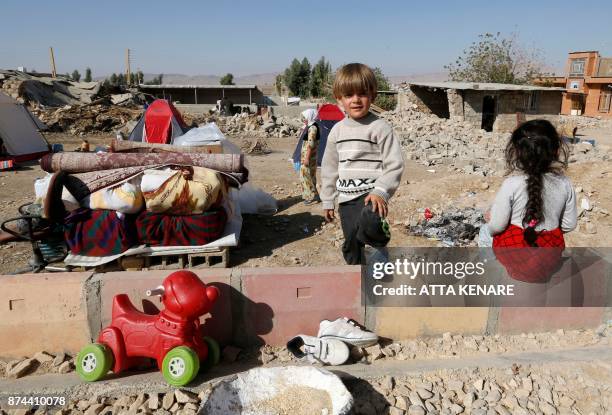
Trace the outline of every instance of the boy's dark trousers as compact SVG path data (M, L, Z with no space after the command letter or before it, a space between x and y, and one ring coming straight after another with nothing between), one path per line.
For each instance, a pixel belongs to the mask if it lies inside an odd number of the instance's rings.
M364 205L364 201L368 194L364 194L358 198L339 204L339 214L345 241L342 247L342 251L345 261L350 265L362 264L362 250L366 244L371 246L378 247L386 246L390 238L388 231L385 232L382 220L377 213L372 211L372 204Z

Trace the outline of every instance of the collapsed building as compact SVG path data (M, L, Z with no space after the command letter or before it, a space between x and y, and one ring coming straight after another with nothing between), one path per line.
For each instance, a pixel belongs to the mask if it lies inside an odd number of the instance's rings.
M497 132L511 132L519 123L536 118L544 118L556 123L560 112L564 89L539 86L489 83L457 82L411 82L400 87L398 98L398 109L401 110L416 105L417 110L444 118L469 122L474 128Z

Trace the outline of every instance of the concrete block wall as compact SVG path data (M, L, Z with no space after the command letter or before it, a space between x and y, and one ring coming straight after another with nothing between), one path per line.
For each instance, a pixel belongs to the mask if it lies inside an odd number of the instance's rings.
M264 344L283 346L291 336L299 334L316 335L320 320L346 316L364 323L382 337L399 340L422 336L440 335L445 332L468 334L518 333L532 331L594 327L612 318L612 307L581 308L443 307L380 308L363 306L361 295L361 268L353 266L321 267L205 269L193 271L205 282L219 287L221 295L210 314L203 317L204 331L223 344L232 344L242 347ZM64 351L73 354L86 344L96 339L100 330L109 323L113 295L126 292L135 306L148 313L156 313L162 307L156 298L144 297L145 290L157 287L171 271L128 271L95 274L88 272L0 276L0 357L15 357L30 356L41 350L52 352Z

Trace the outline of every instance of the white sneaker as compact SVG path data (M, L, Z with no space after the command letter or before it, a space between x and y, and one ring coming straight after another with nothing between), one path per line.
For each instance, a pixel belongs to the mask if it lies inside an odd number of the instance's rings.
M343 318L339 318L333 321L325 320L321 321L319 330L318 337L322 339L333 339L340 340L353 346L366 347L376 344L378 341L378 336L374 333L365 329L354 320L345 317Z
M311 357L323 363L331 365L340 365L344 363L348 360L350 352L348 346L340 340L330 339L320 339L316 337L303 335L298 335L290 340L287 344L287 348L292 354L298 358Z

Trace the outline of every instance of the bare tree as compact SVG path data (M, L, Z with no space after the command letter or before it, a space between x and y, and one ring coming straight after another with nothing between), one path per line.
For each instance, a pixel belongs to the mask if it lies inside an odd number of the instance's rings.
M529 84L535 79L545 75L542 53L539 49L523 47L520 43L516 32L505 38L498 31L496 34L486 33L479 35L480 40L471 44L456 61L445 66L449 73L450 81L485 82L519 84Z

